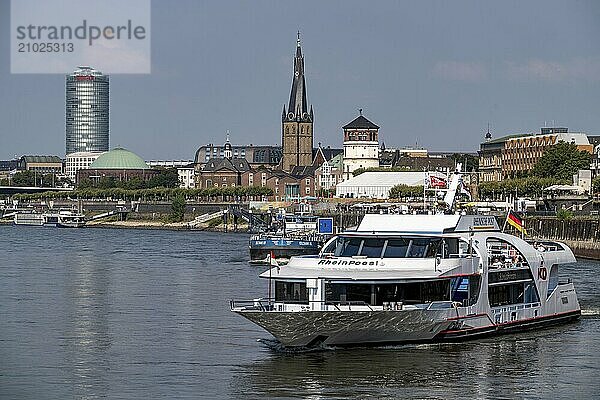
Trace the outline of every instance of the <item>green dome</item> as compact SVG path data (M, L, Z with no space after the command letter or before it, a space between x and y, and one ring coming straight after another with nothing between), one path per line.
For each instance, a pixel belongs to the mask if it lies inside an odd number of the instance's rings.
M150 167L146 164L144 160L134 153L122 148L117 148L102 154L90 165L89 169L150 169Z

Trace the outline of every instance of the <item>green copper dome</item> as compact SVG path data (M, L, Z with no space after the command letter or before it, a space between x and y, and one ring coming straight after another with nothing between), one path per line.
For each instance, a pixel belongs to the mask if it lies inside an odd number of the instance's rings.
M150 169L150 167L146 164L144 160L134 153L122 148L116 148L101 155L90 165L89 169Z

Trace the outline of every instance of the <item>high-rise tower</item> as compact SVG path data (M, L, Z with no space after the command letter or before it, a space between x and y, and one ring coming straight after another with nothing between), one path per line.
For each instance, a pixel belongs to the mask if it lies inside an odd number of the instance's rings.
M296 52L294 60L294 73L289 103L287 110L284 104L282 116L282 146L283 150L282 167L285 171L290 171L296 166L308 166L312 164L313 135L313 122L314 118L312 106L308 105L304 72L304 57L302 53L300 39L300 31L298 33Z
M82 66L66 77L66 155L77 152L104 152L109 150L109 77L90 67Z

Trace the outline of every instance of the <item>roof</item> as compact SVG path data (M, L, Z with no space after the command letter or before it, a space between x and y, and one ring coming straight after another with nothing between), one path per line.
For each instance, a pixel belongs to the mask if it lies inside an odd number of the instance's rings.
M337 188L364 187L388 187L390 188L396 185L403 184L409 186L422 186L425 176L424 171L414 172L382 172L377 171L373 172L365 172L359 175L337 184ZM430 172L430 174L442 177L442 175L440 174Z
M459 215L392 215L366 214L357 229L357 232L398 232L423 233L433 233L440 234L456 227L461 216Z
M56 156L45 156L35 155L31 155L29 156L23 156L21 159L25 161L27 163L62 163L62 159L60 157Z
M203 169L204 172L211 172L220 170L225 169L236 172L244 172L250 170L250 166L248 162L245 158L219 158L215 159L210 159L205 165Z
M292 168L291 174L295 177L300 178L308 176L314 176L314 173L318 166L294 166L293 170Z
M114 149L102 154L90 165L89 169L150 169L150 168L143 159L134 153L123 148L116 148Z
M361 114L359 116L349 123L342 127L342 129L379 129L379 126L378 126L370 121Z
M332 167L337 168L341 170L343 166L343 151L332 158L329 162L332 166Z

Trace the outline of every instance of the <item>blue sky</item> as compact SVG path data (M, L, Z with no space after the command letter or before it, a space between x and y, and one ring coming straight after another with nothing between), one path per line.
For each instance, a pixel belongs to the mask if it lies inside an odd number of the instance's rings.
M494 137L515 132L536 131L546 122L600 135L600 1L530 1L526 2L438 1L405 2L401 1L152 1L152 73L147 75L111 75L111 147L125 146L147 159L191 159L200 144L223 142L228 129L235 144L276 144L280 142L281 110L289 95L297 30L301 30L309 99L315 110L315 142L341 148L341 126L353 119L361 107L368 118L381 126L381 137L388 147L419 144L431 150L476 151L489 121ZM0 159L25 154L64 154L64 76L57 74L10 74L10 1L0 1Z

